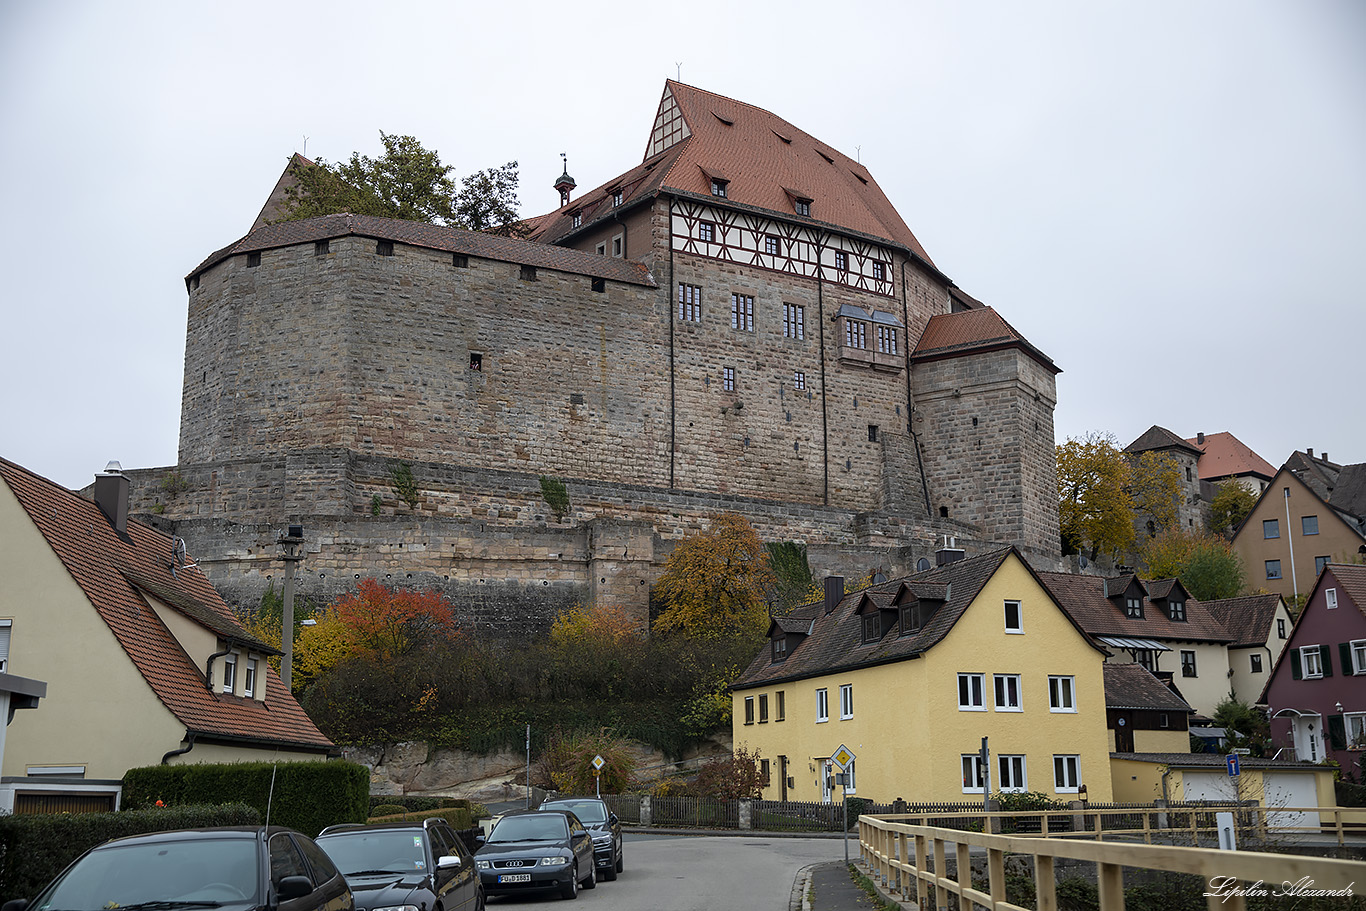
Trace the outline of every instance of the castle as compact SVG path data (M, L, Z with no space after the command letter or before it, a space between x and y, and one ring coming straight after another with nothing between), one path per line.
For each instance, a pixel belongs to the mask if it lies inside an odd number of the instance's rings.
M968 296L937 268L865 167L767 111L668 80L640 165L581 195L565 169L558 210L530 220L527 240L349 214L270 224L280 186L250 234L209 256L186 279L189 303L178 467L133 472L135 508L187 539L193 555L230 602L252 602L280 571L275 541L285 523L303 523L309 548L300 591L325 601L364 575L441 588L467 609L472 626L508 634L536 626L574 600L604 599L645 615L649 588L673 543L722 510L744 513L766 541L804 541L814 570L910 572L951 535L963 546L1008 542L1047 562L1059 554L1053 427L1056 366L991 309ZM569 514L555 516L542 494L541 477L566 485Z

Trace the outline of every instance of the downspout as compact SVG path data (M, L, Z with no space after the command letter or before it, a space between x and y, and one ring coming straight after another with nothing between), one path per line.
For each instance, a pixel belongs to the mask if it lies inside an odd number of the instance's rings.
M676 323L674 295L676 286L674 271L674 246L672 240L672 223L674 200L671 195L668 199L668 222L666 234L669 246L669 281L666 287L666 298L669 314L669 347L670 425L669 489L675 489L676 443L676 356L675 341Z
M165 765L169 764L169 760L173 757L185 754L189 752L193 749L197 732L187 730L184 740L188 744L182 748L170 751L164 754L161 760L161 764Z
M821 257L824 248L822 243L817 244L818 256L817 288L818 294L818 319L821 327L820 338L820 353L822 404L823 468L824 485L823 498L823 505L829 506L829 453L828 430L826 364L823 305L823 268Z
M926 517L931 517L931 508L920 443L915 427L915 407L912 395L912 383L911 372L908 305L906 297L906 260L901 262L901 283L903 310L903 324L907 328L906 349L906 375L908 408L907 423L912 438L918 469L922 483L922 489Z
M206 685L211 694L214 688L213 683L212 670L214 663L218 658L223 657L232 653L231 645L229 642L227 647L223 650L210 655L206 664Z

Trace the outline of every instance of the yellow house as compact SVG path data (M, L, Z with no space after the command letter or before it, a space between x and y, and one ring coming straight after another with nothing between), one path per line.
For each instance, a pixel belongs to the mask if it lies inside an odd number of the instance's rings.
M4 459L0 461L0 643L0 672L46 682L46 694L31 711L16 712L1 741L0 808L16 812L115 810L121 794L121 779L129 768L164 763L322 759L336 749L308 718L266 662L279 651L247 633L176 540L127 517L128 480L115 470L97 476L93 503Z
M769 770L765 799L828 801L839 798L832 759L842 745L853 755L851 793L881 801L977 801L988 791L1037 791L1063 801L1084 794L1094 801L1110 801L1111 786L1102 653L1061 609L1017 550L1007 548L945 565L849 595L842 595L842 580L827 580L827 600L800 608L770 625L770 643L732 686L734 743L757 751ZM986 737L990 757L984 769L978 754Z

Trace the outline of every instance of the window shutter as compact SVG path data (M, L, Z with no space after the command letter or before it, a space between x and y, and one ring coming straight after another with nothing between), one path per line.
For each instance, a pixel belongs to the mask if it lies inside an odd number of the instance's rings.
M1351 644L1348 642L1339 643L1339 654L1341 662L1342 672L1344 676L1352 675L1356 672L1353 663Z
M1327 716L1327 726L1331 749L1340 750L1346 749L1347 744L1344 717L1340 714Z
M1330 645L1324 644L1319 646L1321 658L1323 674L1325 678L1333 676L1331 654L1332 651Z
M1292 680L1303 680L1301 661L1299 650L1292 648L1290 651Z

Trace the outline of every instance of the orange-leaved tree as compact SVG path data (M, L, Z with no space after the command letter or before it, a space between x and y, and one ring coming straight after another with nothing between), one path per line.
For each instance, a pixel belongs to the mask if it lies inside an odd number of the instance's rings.
M655 593L666 605L654 626L661 632L677 631L695 639L719 639L729 637L749 637L765 633L769 619L767 603L777 588L777 579L770 565L768 553L750 523L740 515L728 513L716 517L707 530L688 537L679 544L668 558L665 569L655 587Z
M350 631L357 652L384 660L394 659L421 647L435 644L455 635L454 606L438 592L390 588L368 577L358 583L355 592L346 594L331 606L337 617Z

